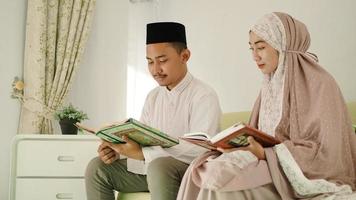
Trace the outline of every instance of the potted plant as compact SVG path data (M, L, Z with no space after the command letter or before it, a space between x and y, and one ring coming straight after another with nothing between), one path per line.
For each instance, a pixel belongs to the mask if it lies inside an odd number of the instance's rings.
M81 111L76 108L71 104L67 105L69 106L65 106L55 112L55 118L60 121L59 122L61 128L62 134L77 134L78 130L78 129L74 124L83 120L88 119L88 118L87 114L82 111Z

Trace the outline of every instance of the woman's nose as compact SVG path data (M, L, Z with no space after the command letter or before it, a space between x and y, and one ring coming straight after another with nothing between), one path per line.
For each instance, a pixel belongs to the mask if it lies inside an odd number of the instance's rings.
M261 59L259 55L258 56L257 52L253 51L252 54L254 62L255 61L259 61Z

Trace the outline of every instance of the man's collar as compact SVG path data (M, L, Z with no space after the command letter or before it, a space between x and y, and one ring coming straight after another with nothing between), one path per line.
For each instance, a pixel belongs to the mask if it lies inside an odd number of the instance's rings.
M174 95L174 94L178 94L182 92L190 83L193 79L193 77L188 71L185 76L173 89L170 90L169 91L167 87L165 88L168 93Z

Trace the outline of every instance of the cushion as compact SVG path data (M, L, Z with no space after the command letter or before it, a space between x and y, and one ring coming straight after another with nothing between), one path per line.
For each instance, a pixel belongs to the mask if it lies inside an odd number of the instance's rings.
M117 200L149 200L151 199L150 196L149 192L138 192L134 193L119 193L118 196Z
M243 122L247 123L249 119L251 112L249 111L244 111L240 112L234 112L224 113L221 118L220 125L221 130L223 130L234 124L238 122Z

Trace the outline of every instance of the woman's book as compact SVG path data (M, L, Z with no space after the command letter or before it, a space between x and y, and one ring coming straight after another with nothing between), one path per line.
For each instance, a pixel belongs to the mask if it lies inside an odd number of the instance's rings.
M130 139L136 142L142 146L161 146L165 148L174 146L179 143L178 139L170 136L154 128L144 124L139 121L132 118L130 118L123 123L112 125L101 129L97 131L91 128L89 128L79 123L75 125L80 129L85 130L96 135L101 138L107 141L114 143L125 143L121 136L126 136Z
M238 123L220 132L211 138L205 133L200 132L184 134L184 136L179 138L192 143L206 148L212 150L216 150L218 147L226 149L229 148L234 148L247 146L249 144L247 138L249 136L253 136L256 141L260 143L264 147L270 147L280 143L280 141L274 137L243 123Z

